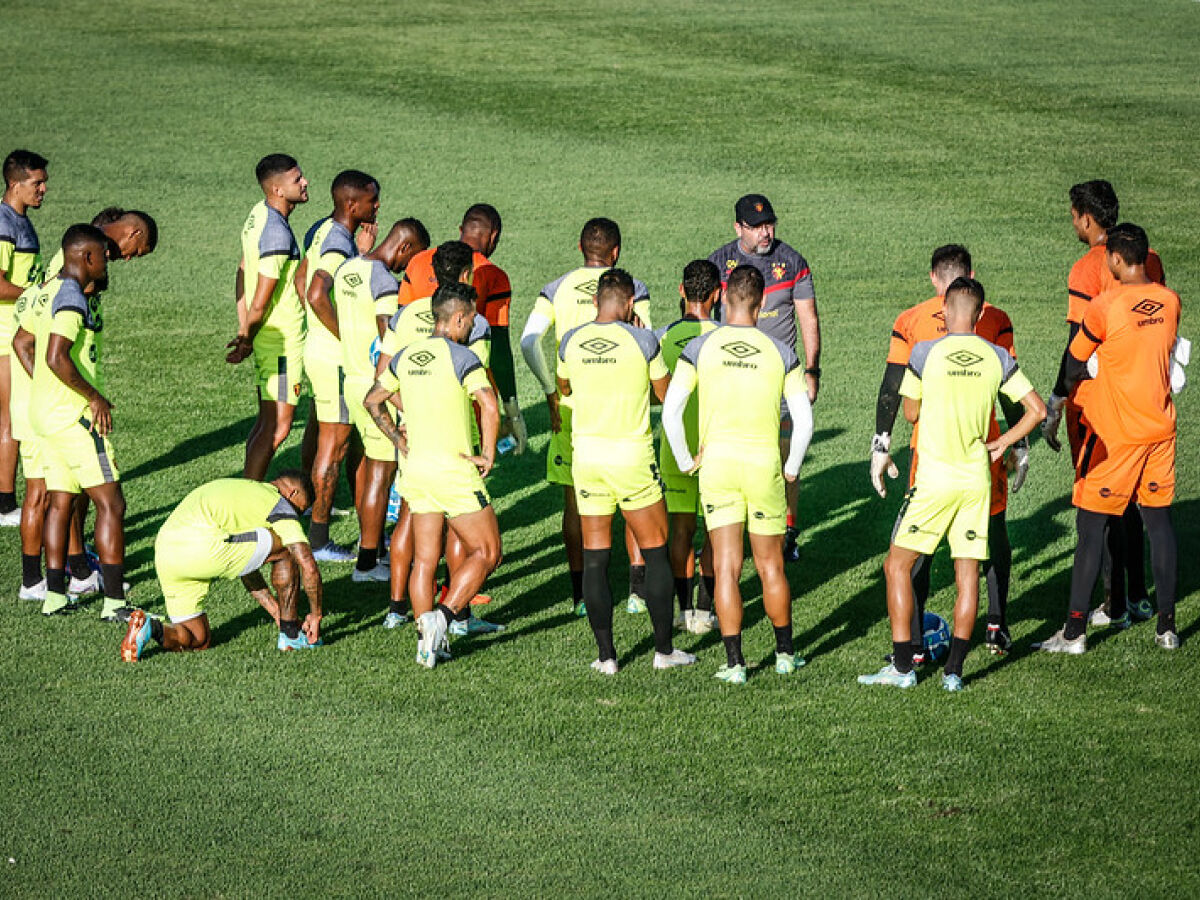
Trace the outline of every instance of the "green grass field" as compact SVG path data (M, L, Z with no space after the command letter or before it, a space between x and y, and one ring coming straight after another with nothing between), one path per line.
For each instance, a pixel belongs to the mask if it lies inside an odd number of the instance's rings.
M548 415L518 354L518 376L533 438L529 455L504 458L491 480L507 558L490 583L502 636L458 641L455 661L430 673L414 666L414 629L381 630L385 588L350 584L348 567L327 567L327 648L307 655L277 654L273 627L235 584L220 584L209 596L217 646L197 656L154 654L135 667L118 661L120 632L88 611L50 622L20 600L17 531L0 534L0 741L0 895L68 896L126 893L202 896L455 894L526 895L1186 896L1200 889L1200 713L1193 696L1200 655L1196 387L1180 400L1180 653L1156 651L1150 624L1095 638L1085 658L1036 657L1028 646L1057 629L1065 610L1073 532L1068 461L1035 444L1029 485L1009 506L1015 557L1011 619L1017 650L1002 661L972 650L965 694L947 697L932 676L906 694L857 686L853 676L877 668L888 641L880 565L901 492L881 501L868 489L866 460L888 331L900 308L926 298L929 250L950 240L967 243L991 298L1013 315L1023 367L1048 392L1065 335L1066 271L1082 249L1071 233L1066 188L1090 177L1114 181L1125 217L1145 226L1185 304L1200 294L1195 218L1200 12L1197 3L834 3L736 5L688 2L318 4L5 2L0 10L0 73L7 88L0 152L24 145L51 157L50 193L34 220L45 245L110 203L151 210L163 231L157 254L114 267L106 308L106 364L125 490L133 602L161 611L151 551L158 526L189 489L238 471L253 411L252 370L225 364L240 224L259 195L252 167L268 151L295 154L313 183L311 202L292 216L297 232L328 211L327 183L343 167L365 168L383 183L382 223L415 214L443 241L471 202L493 202L506 219L496 261L512 275L517 330L542 285L577 263L577 230L593 214L617 218L626 236L622 263L651 286L657 320L669 320L682 265L732 238L732 202L747 190L767 193L780 216L779 235L806 254L815 272L825 345L816 437L803 474L804 561L791 569L798 648L810 664L792 680L770 672L771 634L747 568L749 685L734 691L709 677L724 658L717 637L679 639L701 655L695 670L652 673L648 621L618 612L619 678L594 677L591 631L568 613L569 588L557 533L558 493L542 481ZM948 615L950 569L940 556L931 607ZM351 541L355 526L342 519L333 536ZM298 433L279 463L298 461Z

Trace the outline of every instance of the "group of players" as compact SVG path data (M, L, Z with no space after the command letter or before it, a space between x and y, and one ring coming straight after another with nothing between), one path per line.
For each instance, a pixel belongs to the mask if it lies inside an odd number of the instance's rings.
M21 521L24 597L43 600L43 614L71 612L84 588L103 588L103 618L129 621L121 655L137 661L153 640L166 649L204 649L212 638L203 602L213 579L238 578L278 624L280 650L306 649L321 644L322 586L318 562L355 562L352 580L389 583L385 628L416 619L419 663L430 668L450 657L448 636L500 630L471 612L501 557L501 536L485 483L502 433L518 454L526 445L508 333L511 285L491 257L501 237L501 216L485 203L466 210L457 239L432 247L428 230L413 217L379 230L380 184L366 173L345 170L332 183L333 210L297 242L288 217L309 195L298 161L280 153L263 158L256 172L264 197L246 219L235 288L238 327L226 360L254 362L259 411L246 445L244 475L195 488L165 521L154 548L166 619L125 604L123 502L108 436L112 422L103 388L99 335L108 261L153 251L158 229L146 213L112 210L66 231L58 257L45 272L27 210L41 205L48 165L39 155L17 150L4 162L5 200L0 209L0 300L15 309L3 372L5 418L18 442L27 485ZM746 681L739 588L746 532L776 640L775 672L789 675L804 663L792 647L791 598L783 564L798 557L795 490L820 382L820 330L811 273L803 256L775 237L776 216L766 196L748 194L735 204L735 240L683 269L679 321L652 332L647 287L620 268L621 230L608 218L587 221L578 241L584 264L543 287L520 339L521 352L545 394L551 422L546 478L564 488L562 528L576 614L588 616L598 647L594 670L617 673L609 568L613 513L622 511L630 563L629 611L650 613L657 669L692 664L696 657L673 646L675 627L701 634L719 626L727 655L716 677L735 685ZM1016 364L1011 320L985 300L965 248L953 244L935 251L930 274L938 295L898 317L878 405L870 475L878 493L897 472L888 452L900 399L914 428L913 473L885 567L894 647L887 668L860 681L910 686L920 663L929 555L948 534L960 591L943 686L957 691L976 611L979 561L987 560L988 645L996 653L1011 647L1005 618L1011 557L1004 519L1008 467L1015 493L1028 471L1028 437L1047 410ZM1068 624L1042 648L1080 653L1106 529L1114 574L1110 603L1091 614L1092 623L1124 625L1149 615L1140 569L1135 493L1152 542L1161 647L1174 647L1174 537L1166 511L1173 492L1174 413L1169 381L1180 303L1166 288L1140 228L1116 224L1116 198L1101 209L1106 182L1090 182L1070 194L1077 233L1093 246L1094 285L1072 274L1072 337L1043 429L1051 444L1063 409L1076 455L1080 537ZM300 469L264 482L274 454L289 434L305 374L313 392ZM357 551L329 540L333 499L342 468L352 488L361 532ZM0 514L15 510L15 458L0 426ZM86 497L96 504L97 573L92 573L82 541ZM652 398L662 402L663 439L656 454L649 421ZM402 497L395 528L386 536L389 493ZM541 346L552 327L556 352L552 376ZM693 544L701 514L707 532L698 564ZM1001 433L992 410L999 395L1009 428Z

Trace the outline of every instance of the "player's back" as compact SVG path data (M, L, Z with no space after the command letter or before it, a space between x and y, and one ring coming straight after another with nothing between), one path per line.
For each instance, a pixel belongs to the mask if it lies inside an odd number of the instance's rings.
M921 460L917 479L987 479L990 459L986 446L996 398L1001 386L1018 375L1017 363L1006 350L973 334L949 334L938 339L919 343L914 347L901 394L911 397L910 380L913 375L920 381L919 398L921 402L917 451Z
M14 312L14 330L23 329L35 338L35 349L38 340L45 341L44 333L49 317L50 302L57 291L57 281L53 280L26 289L17 299ZM32 386L31 377L13 352L11 366L11 384L10 407L13 437L19 440L25 439L31 429L28 412Z
M1068 279L1068 309L1067 322L1075 324L1081 323L1089 304L1104 292L1116 287L1118 283L1108 267L1106 259L1106 245L1100 244L1090 248L1072 267ZM1146 273L1152 282L1165 285L1165 275L1160 256L1151 248L1146 259Z
M48 436L68 427L88 412L88 402L83 396L67 385L50 369L47 359L47 348L51 334L59 334L72 340L70 356L81 376L100 393L104 391L101 360L103 322L98 299L85 296L79 283L69 278L57 278L45 284L49 293L46 319L36 336L34 372L31 386L30 423L39 434Z
M293 279L300 262L300 250L287 219L264 201L260 201L252 209L243 227L242 235L244 307L248 309L255 295L259 277L277 278L277 282L268 301L259 337L281 343L286 340L299 340L304 338L304 311Z
M685 348L695 338L717 328L717 323L710 319L700 319L684 317L654 333L659 340L664 362L669 373L674 374L680 356ZM689 446L696 446L699 432L699 400L694 392L689 398L682 417ZM663 439L660 451L660 469L674 474L678 471L678 466L667 442Z
M649 394L651 381L667 374L658 342L651 331L622 322L589 322L566 332L559 348L558 375L570 381L573 413L572 444L576 457L595 457L624 446L644 447L651 444L649 421Z
M754 326L725 324L691 341L680 357L696 370L699 411L699 444L704 450L705 458L758 458L779 460L778 441L781 403L786 377L799 369L799 361L794 351L783 342Z
M408 461L413 462L457 464L461 454L472 455L472 420L470 392L487 385L481 361L469 349L440 336L430 336L407 345L393 359L389 368L396 381L401 398L408 443Z
M893 326L887 362L907 366L913 347L920 342L935 340L947 334L944 307L945 302L943 296L936 296L910 307L899 314ZM975 334L990 342L1002 347L1012 356L1016 357L1013 325L1007 313L992 304L985 302L974 330Z
M304 538L299 522L299 513L289 501L282 497L275 485L239 478L227 478L212 481L193 489L171 513L162 527L163 531L181 535L194 530L215 530L234 536L252 531L256 528L268 526L276 529L285 544L298 542Z
M611 268L607 266L582 266L566 273L543 287L535 304L534 313L540 313L553 322L555 346L560 346L564 336L571 330L594 320L596 316L595 297L600 276ZM634 279L634 311L644 326L649 327L649 294L646 285L638 279Z
M1159 284L1151 283L1142 285L1118 285L1094 300L1082 322L1082 335L1099 339L1101 343L1097 351L1098 370L1084 412L1089 422L1108 444L1153 443L1174 435L1176 413L1170 390L1171 353L1177 336L1181 310L1180 299L1175 292Z
M340 356L347 379L373 381L374 369L370 356L372 343L379 337L377 318L394 314L398 284L394 276L381 261L358 256L347 260L338 268L334 277L334 294L340 337Z

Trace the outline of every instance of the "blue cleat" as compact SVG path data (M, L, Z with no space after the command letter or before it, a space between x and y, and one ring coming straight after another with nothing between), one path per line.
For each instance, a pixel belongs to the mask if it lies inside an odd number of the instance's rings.
M129 616L129 625L126 635L121 644L121 653L123 661L132 663L138 661L142 656L152 634L151 619L143 610L133 609Z
M448 634L454 636L464 636L472 634L488 634L503 631L505 626L498 623L494 623L478 618L471 614L467 620L456 620L451 623L448 629Z
M357 561L357 554L352 548L330 541L323 546L313 550L313 558L319 562L328 562L345 563Z
M916 685L917 679L915 671L904 673L899 672L894 665L889 664L874 674L868 675L860 675L857 679L858 683L866 685L886 685L906 689Z
M382 624L385 629L395 629L406 623L409 619L403 613L389 612L385 616Z
M302 630L295 639L289 638L282 632L279 633L277 641L277 649L281 651L305 650L324 645L322 640L318 639L315 643L310 643Z
M942 686L945 691L952 692L958 692L964 690L964 686L961 676L954 674L943 674L942 679Z

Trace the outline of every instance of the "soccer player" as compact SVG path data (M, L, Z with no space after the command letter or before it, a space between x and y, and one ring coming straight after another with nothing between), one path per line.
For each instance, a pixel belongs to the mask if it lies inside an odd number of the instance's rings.
M1152 280L1147 269L1149 247L1144 229L1125 222L1109 230L1104 250L1107 265L1118 284L1091 300L1071 344L1064 378L1065 396L1084 378L1088 359L1095 353L1098 367L1083 408L1082 442L1073 494L1078 540L1072 573L1069 613L1064 627L1039 647L1044 651L1080 654L1086 651L1086 630L1089 602L1099 569L1106 517L1120 516L1131 502L1138 502L1149 539L1158 613L1155 643L1170 651L1181 646L1175 625L1177 544L1169 510L1175 487L1176 412L1170 389L1171 357L1177 336L1181 305L1177 294Z
M42 262L38 237L27 215L28 209L40 209L46 192L48 161L39 154L26 150L15 150L6 157L3 164L4 193L0 206L0 526L18 526L22 519L16 502L15 489L18 443L12 432L10 412L10 351L13 334L14 303L25 289L42 281Z
M789 346L756 328L763 302L765 281L758 269L744 264L727 274L723 325L692 340L682 353L664 403L663 426L680 472L699 471L699 490L712 547L716 579L715 602L727 658L714 677L731 684L745 684L748 672L742 650L742 600L738 586L744 558L743 531L748 529L752 554L763 588L763 606L773 625L776 640L775 671L790 675L805 661L794 654L789 586L784 571L783 545L786 528L786 481L795 481L813 432L811 403L796 354ZM786 399L795 423L788 458L781 464L778 448L779 420L782 400ZM698 456L694 459L684 420L684 410L697 387L699 395Z
M274 453L290 433L303 373L304 311L295 283L296 270L300 263L300 250L287 219L296 206L308 201L308 183L295 159L285 154L270 154L259 161L255 174L266 198L251 209L242 232L242 257L236 277L235 291L239 304L239 326L237 335L228 345L227 362L237 364L254 354L258 413L246 445L244 477L263 481Z
M1074 466L1078 464L1084 430L1081 426L1081 413L1092 387L1089 378L1082 379L1070 394L1066 393L1066 371L1070 361L1070 346L1093 299L1115 286L1116 282L1106 262L1107 231L1118 223L1119 201L1111 184L1103 179L1074 184L1069 192L1072 225L1077 238L1090 249L1071 268L1068 283L1068 337L1063 351L1057 380L1048 402L1049 411L1042 430L1047 444L1057 452L1061 447L1058 437L1059 424L1065 413L1068 441ZM1103 556L1107 601L1091 615L1095 625L1128 624L1126 614L1139 621L1148 619L1154 612L1144 580L1144 529L1136 504L1131 500L1123 514L1109 520ZM1166 284L1160 256L1150 249L1146 261L1146 272L1151 281Z
M947 333L944 298L947 287L959 277L973 277L970 252L962 245L952 244L936 248L931 257L930 278L937 295L900 313L894 323L884 376L879 391L876 413L876 433L872 441L871 482L879 496L886 497L885 473L894 478L898 473L889 455L892 428L901 401L899 390L913 348L922 341L935 340ZM988 560L985 571L988 599L987 627L984 641L990 652L1000 655L1012 646L1006 618L1012 555L1006 519L1008 489L1007 458L992 463ZM1016 358L1013 325L1008 315L985 301L974 332ZM913 626L914 658L919 665L924 659L923 632L924 611L930 588L930 560L922 556L914 567L914 622ZM1015 468L1010 490L1018 493L1027 475L1029 460L1028 441L1019 441L1011 448ZM1002 393L999 400L1009 426L1015 425L1024 411L1018 403L1012 402ZM916 452L918 428L914 429L910 443L914 451L910 461L909 487L915 483L918 457ZM993 415L989 441L1000 434Z
M514 453L523 453L527 444L527 429L518 403L509 330L511 297L512 291L508 274L491 260L502 234L502 219L493 205L477 202L465 212L459 228L459 239L473 250L473 273L471 282L477 293L477 313L486 318L492 333L494 360L487 366L493 382L498 390L506 420L502 424L502 436L509 435L515 441ZM434 273L431 251L415 258L407 269L401 284L399 303L403 308L415 300L431 297L439 283Z
M343 263L359 254L355 240L361 226L375 223L380 203L380 184L367 173L347 169L336 176L330 189L335 209L330 216L316 222L305 236L306 253L296 275L297 288L305 300L307 331L304 341L304 369L312 386L313 396L305 438L309 438L309 428L317 428L311 465L304 468L312 473L314 496L309 536L317 561L349 562L355 558L353 550L330 541L329 528L339 467L346 456L353 431L344 380L337 314L333 302L333 275ZM358 453L346 468L353 485Z
M953 634L942 680L944 690L961 691L963 665L977 613L979 561L987 557L991 485L989 467L1041 423L1046 407L1008 352L974 333L986 301L982 284L969 277L959 277L947 287L944 304L946 336L914 346L900 388L907 420L920 423L917 447L921 462L897 524L884 566L893 648L892 661L876 674L859 676L859 683L910 687L916 684L912 646L913 604L912 569L921 555L931 555L944 536L948 535L958 591L953 620ZM989 440L995 402L1000 391L1025 409L1017 425Z
M645 602L651 618L655 646L654 669L662 669L695 663L695 656L673 647L672 582L668 548L668 518L649 425L649 399L651 388L661 401L670 378L654 333L632 325L637 286L627 271L612 268L599 276L595 291L596 319L571 329L564 335L558 351L558 386L560 394L573 402L572 473L582 531L584 603L599 651L592 667L602 674L616 675L618 666L612 631L613 600L607 575L613 514L618 507L645 560Z
M553 327L556 349L568 331L595 318L597 309L594 299L599 276L618 263L621 249L621 235L618 223L606 218L593 218L583 225L578 245L584 260L583 266L573 269L545 286L536 301L521 338L523 357L544 391L549 409L551 432L547 456L547 482L563 486L564 505L562 531L572 585L573 603L577 615L584 615L583 592L583 547L580 521L572 478L572 418L574 401L559 395L555 380L547 367L541 344L543 336ZM630 611L641 611L644 607L634 601L644 581L644 565L638 570L637 549L627 529L626 541L631 563ZM651 328L649 292L643 283L635 279L634 316L643 328Z
M695 604L693 600L695 561L693 546L700 506L698 479L696 475L682 472L668 443L665 439L660 446L659 465L670 522L669 553L683 627L691 633L702 634L710 632L717 623L711 605L715 585L711 573L711 543L706 538L704 546L706 580L711 582ZM696 337L711 331L718 326L711 318L711 311L721 293L721 273L708 259L691 261L685 268L680 288L683 315L679 320L656 332L668 372L673 374L683 349ZM683 419L689 445L694 445L698 435L698 404L693 397L686 404Z
M804 345L805 367L804 374L811 404L816 402L821 373L820 362L821 349L820 326L811 270L805 258L792 247L775 237L777 219L770 201L761 194L747 194L735 203L735 239L708 256L726 277L739 265L752 265L764 276L766 288L757 326L795 351L797 346L797 320ZM799 560L797 513L799 485L797 481L787 483L788 517L784 554L788 561ZM788 410L784 408L781 419L780 445L781 457L787 459L792 425Z
M379 550L383 536L389 489L396 475L397 455L393 442L378 429L363 405L363 399L375 382L375 367L371 358L372 345L381 340L389 322L397 310L398 282L396 276L419 249L419 235L411 220L403 220L394 224L378 247L365 255L347 260L337 270L334 280L337 320L348 417L361 438L365 456L357 472L355 498L360 527L360 541L357 561L351 580L358 582L387 582L390 570L379 559Z
M501 560L501 541L497 519L482 478L492 469L499 423L499 405L481 362L465 345L475 322L475 290L467 284L440 285L433 297L434 330L432 336L410 344L397 354L363 401L376 424L403 455L402 491L411 512L414 552L409 591L420 634L416 662L430 668L449 656L446 635L457 614L465 608ZM443 531L448 526L463 547L463 559L451 572L446 595L434 606L435 572L443 551ZM472 445L472 399L481 409L482 448L477 454ZM404 431L399 430L386 405L394 396L404 415Z
M218 479L192 490L168 517L155 540L155 566L165 600L167 623L137 608L130 613L128 629L120 647L123 660L134 663L142 657L151 638L168 651L203 650L210 646L211 629L203 604L212 580L240 578L246 589L280 627L276 648L282 651L307 649L321 645L320 624L323 614L321 577L298 517L311 502L312 490L304 473L290 469L268 483L236 478ZM298 597L301 583L309 603L309 613L301 624L298 611ZM259 570L266 563L272 564L270 589Z
M48 503L45 521L46 593L42 608L43 615L65 613L77 608L67 595L65 567L74 497L84 491L97 507L95 534L105 598L100 618L109 622L119 619L127 608L124 597L124 500L108 436L112 430L111 404L103 394L102 341L103 317L98 293L106 285L108 240L102 231L89 224L71 225L62 239L63 262L48 309L48 321L39 327L35 345L29 418L42 460Z
M14 325L11 406L14 438L18 439L26 486L21 519L22 581L20 596L24 599L44 601L45 583L41 568L46 495L41 457L29 418L31 380L40 325L48 320L47 312L58 287L55 279L62 267L63 255L60 248L46 268L46 283L28 288L17 301ZM146 212L107 206L94 217L91 224L101 229L108 240L108 260L137 258L148 254L157 246L158 232L156 221ZM90 569L83 545L83 526L87 505L87 494L80 494L73 510L67 562L69 576L68 593L77 596L101 590L99 574Z

